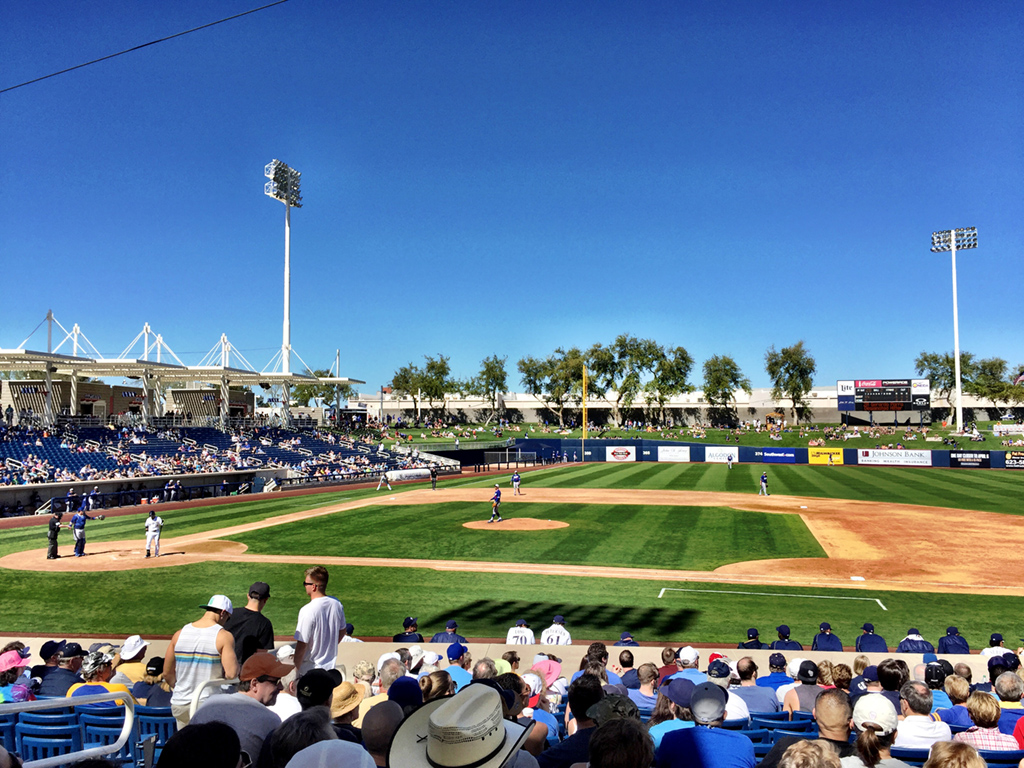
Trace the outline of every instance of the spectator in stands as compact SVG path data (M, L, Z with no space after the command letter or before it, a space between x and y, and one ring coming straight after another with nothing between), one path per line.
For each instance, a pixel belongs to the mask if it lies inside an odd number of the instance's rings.
M992 633L990 637L989 646L981 650L980 654L985 657L996 656L1001 656L1005 651L1005 645L1003 637L1000 633Z
M471 680L490 679L495 678L498 674L493 660L487 657L484 657L476 662L473 666Z
M856 639L855 648L858 653L867 653L871 652L880 653L888 653L888 648L886 642L880 635L875 634L874 626L870 623L864 623L861 628L863 634Z
M623 685L628 689L633 690L637 689L640 685L637 672L634 666L634 657L632 651L625 650L619 653L619 664L618 673Z
M917 628L909 628L907 634L907 636L900 641L897 647L897 653L919 654L930 653L934 653L935 649L933 645L921 636Z
M947 674L942 665L937 662L933 662L926 665L923 676L923 680L932 693L933 702L932 709L932 713L939 709L947 709L953 706L951 701L945 692L944 685Z
M615 672L606 670L609 657L607 649L604 643L596 642L590 645L584 657L581 661L580 670L572 675L573 681L582 675L590 665L597 665L603 668L601 676L611 684L621 684L621 679Z
M384 701L388 701L388 691L395 681L405 676L405 667L397 659L388 659L381 665L380 674L380 693L364 698L359 705L359 715L353 724L361 729L363 719L369 710Z
M870 693L859 697L853 708L852 722L857 734L855 746L857 761L853 756L843 759L843 768L873 768L881 764L885 768L899 768L907 764L891 758L890 749L895 739L898 720L896 711L888 700L879 694Z
M798 684L786 693L783 702L783 709L790 714L790 720L794 711L812 712L817 696L824 688L818 684L819 671L818 666L812 661L806 660L801 662L797 674Z
M404 718L402 708L394 702L386 701L370 710L364 719L361 731L365 748L378 767L387 768L387 751L394 734Z
M362 743L362 730L352 725L358 714L358 706L363 697L362 689L345 680L333 690L330 705L333 726L340 739L358 744Z
M255 582L250 587L247 594L247 604L243 607L235 608L224 628L233 635L236 658L241 665L258 650L274 650L275 644L272 622L262 613L270 596L270 586L264 582Z
M852 669L847 664L837 664L833 666L832 673L833 682L836 688L840 688L848 693L850 692L850 685L853 675Z
M432 636L429 642L434 643L452 644L455 643L465 644L467 642L466 638L454 631L458 628L457 622L453 619L447 621L445 631L436 633Z
M696 685L707 680L706 675L699 671L699 652L691 646L681 647L677 652L676 657L676 664L678 671L668 677L667 680L681 679L685 679L689 680Z
M418 617L406 617L403 621L403 631L393 636L393 642L400 643L420 643L424 642L423 635L418 632Z
M827 660L822 660L817 663L818 671L818 684L822 686L825 689L835 687L832 676L833 672L833 666L831 662Z
M707 672L707 680L727 691L727 705L726 718L730 720L744 719L748 720L750 716L749 709L745 701L730 690L730 685L732 677L732 670L727 660L724 658L716 659L709 664Z
M109 682L124 684L130 689L134 684L141 681L146 673L146 665L144 661L145 652L150 644L137 635L127 637L113 661L114 675Z
M30 674L32 678L41 681L51 672L56 670L61 657L61 653L66 645L66 641L60 641L52 640L43 643L40 649L39 657L44 663L31 667Z
M952 741L948 742L939 742L932 746L928 759L923 763L923 768L987 768L987 764L974 747L960 742Z
M993 686L1001 709L1001 714L998 725L1001 732L1005 734L1012 734L1018 720L1024 713L1024 708L1022 708L1021 698L1024 693L1024 681L1015 672L1004 672L996 678Z
M334 669L337 658L338 646L345 635L346 620L342 604L336 599L326 594L329 577L328 570L322 566L315 566L305 570L304 587L310 602L300 609L295 634L296 646L294 662L300 675L314 668Z
M834 749L829 743L821 739L815 740L805 739L797 742L787 749L779 763L782 768L841 768L841 761Z
M737 660L736 669L739 680L737 684L730 688L730 693L737 696L745 702L750 713L775 712L779 711L781 706L771 687L758 685L758 668L752 657L747 656Z
M449 664L447 670L458 690L471 682L473 678L469 670L473 659L467 646L457 643L453 643L447 647L447 656Z
M172 636L164 661L164 677L173 690L171 709L181 729L189 723L189 710L193 695L203 682L213 679L221 674L227 679L234 678L238 672L238 666L234 651L234 637L223 628L233 610L231 602L225 595L214 595L204 607L204 615L198 620L186 625ZM209 660L220 658L220 669L216 669L218 663ZM204 697L210 694L207 687Z
M850 699L842 690L830 689L821 693L817 699L813 711L813 716L818 725L819 739L827 743L840 759L854 754L855 749L849 740L852 709ZM801 736L784 736L776 739L771 749L759 764L757 768L775 768L790 746L805 739Z
M281 718L267 707L274 704L281 689L281 678L294 668L290 665L281 664L274 653L260 652L249 657L241 669L237 693L211 696L202 703L192 719L192 725L217 721L226 723L236 732L244 750L251 755L258 755L267 736L281 725Z
M883 696L888 699L893 706L895 711L900 712L901 707L900 698L900 691L903 685L909 681L909 675L905 672L904 667L898 660L890 658L882 661L876 668L876 676ZM865 677L868 677L869 666L865 671ZM869 690L873 689L869 684Z
M936 721L931 718L932 696L926 685L918 681L912 681L903 685L900 691L902 721L894 744L899 747L918 748L928 748L937 741L947 741L951 739L951 728L943 721Z
M324 740L309 746L296 753L287 764L287 768L322 768L326 766L343 766L347 768L374 768L375 764L372 758L361 746L349 742L333 740Z
M725 690L710 682L697 685L691 695L691 710L697 727L674 731L663 738L657 753L657 765L661 768L736 768L744 766L751 768L756 764L751 740L739 733L721 728L726 712L727 697Z
M833 634L829 622L822 622L819 626L819 633L812 639L811 651L819 651L842 652L843 648L842 642L837 636Z
M315 707L325 707L330 708L333 702L333 694L335 689L342 684L342 676L340 671L336 669L327 670L321 669L313 669L301 676L296 682L296 698L303 711Z
M627 717L621 717L602 722L594 732L589 745L589 768L649 768L654 762L654 748L646 728L639 720Z
M142 681L138 682L131 688L132 696L142 705L152 707L170 707L171 695L171 690L163 676L164 658L155 655L148 662L146 666L146 673Z
M326 707L311 707L288 719L267 738L258 765L268 768L285 768L295 755L306 748L323 741L337 741L338 737L330 721L330 712Z
M577 723L577 731L557 745L541 753L537 758L540 768L570 768L574 763L587 761L589 757L589 743L597 724L587 715L590 708L604 697L599 677L589 674L583 674L570 685L568 692L568 707L575 715Z
M778 634L778 639L774 641L770 644L770 649L776 651L802 651L804 647L799 643L790 639L790 626L782 624L775 628Z
M759 631L755 628L749 628L747 631L747 640L738 644L737 649L760 650L767 649L770 647L766 644L761 642L759 638Z
M182 729L171 735L162 749L156 768L180 768L185 765L191 768L235 768L246 763L241 754L240 742L234 730L227 725L218 721Z
M780 686L791 684L795 681L786 672L786 659L784 655L776 652L769 655L769 676L755 680L758 686L770 688L776 692Z
M108 692L115 693L124 693L127 698L131 698L130 690L124 685L111 683L113 655L98 650L87 655L83 661L81 671L84 682L71 685L66 695L68 697L95 695ZM101 702L90 706L105 707L121 706L125 703L122 699L114 701Z
M565 627L565 618L561 615L557 615L553 617L551 626L542 632L540 642L543 645L572 645L571 635Z
M11 649L0 654L0 703L15 703L34 700L35 696L31 692L28 685L21 681L22 674L29 665L27 649Z
M455 693L455 687L450 675L445 671L441 670L437 670L420 677L418 681L420 686L424 702L433 700L437 698Z
M944 691L952 704L949 708L935 710L932 714L933 719L940 720L952 726L965 727L970 727L973 723L966 708L966 702L970 695L970 686L966 679L959 675L954 674L946 677L943 684Z
M371 662L365 660L361 660L352 667L352 676L355 684L364 689L364 696L370 696L373 684L377 676L374 666Z
M85 653L80 644L72 642L64 645L60 655L57 668L47 675L39 687L38 695L49 697L64 697L72 684L84 682L79 672Z
M970 653L969 646L965 638L960 635L958 628L954 626L950 626L943 637L939 639L938 648L939 655L952 654L966 654Z
M980 692L973 692L965 704L973 725L967 730L957 734L952 738L956 741L969 744L977 749L1005 751L1018 749L1017 740L1011 735L1000 730L1001 711L999 702L989 694Z
M636 688L627 688L629 697L640 709L651 713L656 705L658 696L655 686L658 678L658 669L653 663L644 663L636 671L638 684Z

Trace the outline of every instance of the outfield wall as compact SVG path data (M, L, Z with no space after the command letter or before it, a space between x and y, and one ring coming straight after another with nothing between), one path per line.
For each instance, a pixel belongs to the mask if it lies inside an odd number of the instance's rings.
M590 440L531 438L516 441L515 448L538 453L538 459L549 461L626 463L630 462L727 463L730 457L737 463L820 465L838 465L1004 469L1024 469L1024 450L938 450L845 448L837 446L809 447L779 447L685 443L653 440L595 439Z

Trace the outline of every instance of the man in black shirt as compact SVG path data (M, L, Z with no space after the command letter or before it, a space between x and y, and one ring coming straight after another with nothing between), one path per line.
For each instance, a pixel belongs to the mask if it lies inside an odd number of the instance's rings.
M240 665L259 649L274 650L274 634L271 621L261 613L270 595L269 585L264 582L256 582L249 588L247 606L235 608L224 627L235 637L235 653Z
M423 634L418 633L418 617L405 617L403 623L404 631L393 636L393 642L404 643L420 643L424 642Z

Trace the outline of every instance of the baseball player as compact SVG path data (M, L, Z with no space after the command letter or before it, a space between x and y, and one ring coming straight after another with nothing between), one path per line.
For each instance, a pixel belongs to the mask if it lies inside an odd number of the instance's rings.
M767 473L765 470L760 477L760 482L759 495L769 496L768 487L768 478Z
M376 490L380 491L382 485L386 485L389 491L392 490L389 480L387 476L387 472L383 472L381 476Z
M501 491L499 485L495 483L494 488L494 494L491 499L492 503L492 512L491 517L487 523L491 523L496 521L501 522L503 518L500 515L499 509L501 501Z
M155 510L151 510L145 522L146 538L146 558L150 557L151 548L155 557L159 557L160 551L160 537L161 531L164 521L156 514Z
M727 467L730 471L732 469L733 459L733 455L734 454L730 453L727 456Z
M438 474L437 468L435 464L430 465L430 473L431 489L436 490Z
M85 530L85 525L88 520L103 519L103 515L94 517L89 515L84 510L79 509L72 517L68 526L72 531L75 542L74 549L74 557L80 557L85 555L84 549L86 541Z
M520 489L520 483L521 479L518 471L515 471L511 478L511 484L514 490L514 495L522 495Z
M506 644L523 645L530 645L535 644L535 637L533 632L524 619L519 619L513 627L508 630L506 640Z
M571 633L565 628L565 618L561 615L555 615L552 621L552 625L543 631L540 642L544 645L572 645Z

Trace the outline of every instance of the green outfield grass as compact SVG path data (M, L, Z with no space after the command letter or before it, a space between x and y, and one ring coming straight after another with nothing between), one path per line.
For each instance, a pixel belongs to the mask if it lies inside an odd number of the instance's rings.
M248 545L251 552L271 554L381 556L380 541L389 541L387 557L508 562L512 564L522 561L582 565L709 570L731 562L787 557L822 557L826 554L798 516L755 513L716 507L679 507L642 505L572 504L535 504L518 502L501 505L506 517L567 521L570 527L541 531L511 531L475 530L462 527L464 522L489 519L490 504L453 503L365 508L346 513L263 529L232 538Z
M819 621L829 620L845 643L852 645L861 622L870 620L893 645L914 625L934 642L948 624L956 624L976 648L991 631L1013 632L1010 620L1022 610L1020 598L878 591L809 589L518 575L511 564L507 574L474 574L412 569L357 567L333 569L330 591L342 600L359 636L392 635L404 615L420 615L422 627L432 632L454 616L469 637L498 637L520 616L543 628L554 613L564 613L576 637L611 640L626 628L643 641L740 642L748 626L758 626L767 640L777 622L789 623L798 639L807 643ZM126 572L66 574L1 570L0 625L9 633L40 633L74 637L86 634L169 634L199 614L198 606L219 591L240 602L250 582L265 579L274 589L267 611L280 634L289 634L305 597L301 586L303 565L210 563ZM290 524L245 536L253 547L304 552L314 565L317 553L420 556L467 556L459 515L486 520L493 477L443 479L442 486L480 488L481 503L442 509L389 507L328 516L309 526L305 544L291 535L308 524ZM565 549L594 562L641 564L618 553L636 551L646 564L671 567L685 557L727 561L742 543L743 530L728 525L737 513L648 507L643 510L663 523L678 514L712 527L680 546L651 550L672 527L652 539L647 520L631 517L636 512L598 504L596 509L573 508L574 520L559 548L544 543L549 533L490 536L481 557L540 562ZM769 465L773 493L932 504L1019 514L1024 473L953 470ZM718 464L589 464L524 473L525 498L508 508L544 513L528 501L531 487L637 488L756 491L756 480L765 465L738 465L731 471ZM167 537L208 530L376 494L373 488L163 512ZM90 547L105 540L137 538L142 545L144 508L139 515L88 524ZM45 528L10 529L0 533L0 553L45 547ZM769 530L776 539L765 546L792 552L805 545L794 529ZM741 536L710 556L705 550L715 537ZM769 534L759 528L745 532L751 541ZM710 592L669 592L657 599L662 587ZM587 534L582 542L573 538L574 531Z

